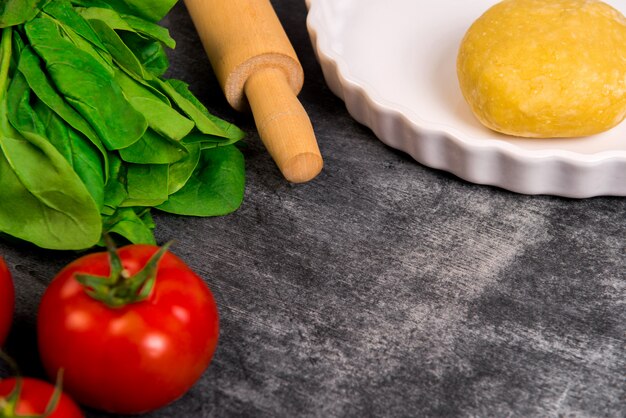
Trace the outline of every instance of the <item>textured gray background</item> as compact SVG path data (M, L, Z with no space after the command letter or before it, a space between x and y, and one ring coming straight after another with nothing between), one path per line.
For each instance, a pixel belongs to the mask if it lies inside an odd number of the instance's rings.
M246 129L247 190L242 208L234 214L220 218L202 219L156 214L158 242L176 239L173 250L204 276L217 297L221 315L221 339L213 363L193 389L179 401L147 417L275 417L448 416L473 417L536 416L617 417L626 415L626 280L626 198L569 199L523 196L494 188L469 184L448 174L419 165L405 155L381 144L368 129L354 122L326 86L305 29L306 10L303 0L274 0L274 4L305 68L306 80L300 98L311 117L326 164L323 174L305 185L286 184L260 144L251 117L231 111L223 99L183 5L178 5L166 21L179 44L172 56L172 76L183 79L212 111ZM47 283L76 254L43 251L0 241L0 250L14 272L17 289L17 314L8 347L27 374L42 375L34 343L35 310ZM108 417L100 412L87 411L88 417Z

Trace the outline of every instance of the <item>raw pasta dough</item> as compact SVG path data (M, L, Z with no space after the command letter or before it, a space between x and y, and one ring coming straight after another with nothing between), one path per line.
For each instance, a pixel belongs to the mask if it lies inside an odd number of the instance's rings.
M504 0L486 11L468 30L460 46L457 62L457 72L462 93L476 116L485 126L502 133L525 137L576 137L590 135L610 129L621 122L626 115L626 18L616 10L603 2L595 0Z

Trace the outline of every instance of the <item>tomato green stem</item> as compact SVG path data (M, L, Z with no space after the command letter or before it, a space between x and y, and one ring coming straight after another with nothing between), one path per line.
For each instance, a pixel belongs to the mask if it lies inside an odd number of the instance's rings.
M0 417L14 417L17 404L22 387L23 383L21 377L17 377L14 387L7 397L0 397Z
M84 287L88 295L112 308L119 308L129 304L143 301L147 299L151 293L155 283L158 264L169 247L171 242L166 243L152 256L141 270L132 276L124 268L116 248L111 238L105 234L105 241L107 245L107 251L109 255L110 273L109 277L104 277L85 274L76 274L76 278Z
M118 285L122 281L128 278L128 272L124 270L122 263L117 251L115 244L113 240L109 234L104 234L104 238L106 245L107 250L109 257L110 273L110 277L115 280L113 284Z
M45 418L51 415L57 407L60 401L63 392L62 389L63 369L59 369L54 391L48 403L44 412L40 415L17 415L16 411L23 385L23 379L18 374L15 380L15 385L7 397L0 397L0 418ZM5 360L10 359L10 357L4 355Z
M63 371L64 369L60 368L57 373L57 377L54 391L49 401L43 414L43 417L48 417L56 408L60 400L62 393Z
M22 386L21 373L15 360L4 351L0 350L0 357L9 367L17 378L15 386L8 396L4 397L0 397L0 418L11 417L15 416L15 412L16 406Z

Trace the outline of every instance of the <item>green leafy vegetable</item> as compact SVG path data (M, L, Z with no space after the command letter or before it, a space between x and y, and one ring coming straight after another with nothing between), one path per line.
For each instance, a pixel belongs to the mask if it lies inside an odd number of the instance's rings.
M89 141L89 140L69 126L44 103L39 101L35 104L34 108L39 118L45 127L45 134L50 142L57 150L68 162L83 182L90 193L94 201L99 208L103 206L105 180L104 175L103 166L99 151Z
M107 3L116 10L122 13L137 16L153 22L157 22L165 17L166 15L176 3L177 0L108 0ZM85 2L89 5L89 0Z
M179 161L189 153L188 148L181 143L165 138L149 128L141 139L129 147L119 150L119 154L123 160L130 163L147 164L170 164Z
M80 14L86 19L93 21L94 20L100 20L112 29L141 34L145 38L151 38L162 43L170 48L175 48L175 40L171 37L166 29L159 25L131 15L122 15L111 9L94 7L85 8L79 9Z
M62 24L66 30L70 29L101 50L106 51L105 47L100 40L94 30L84 18L79 15L69 2L63 1L52 1L43 8L44 12L50 16L58 20L60 24Z
M143 243L152 244L156 244L153 232L155 225L148 209L142 208L120 208L111 215L104 216L104 228L111 234L116 234L129 239L131 243L136 244ZM98 244L105 246L105 242L103 241Z
M112 215L125 199L128 195L126 188L126 177L127 167L117 154L112 154L110 160L109 171L108 175L109 179L104 188L104 205L102 213L106 215Z
M239 207L243 199L243 179L240 174L244 164L244 160L240 151L235 146L226 146L201 151L200 161L190 179L186 182L185 186L170 196L168 200L157 207L164 211L183 215L208 216L216 213L221 214L229 213Z
M245 136L244 132L234 125L229 123L210 114L206 108L191 92L187 83L179 80L172 79L165 81L170 86L186 101L192 104L213 126L217 127L218 131L212 131L211 129L205 130L198 128L203 134L213 135L224 138L222 140L228 139L233 141L237 141L241 139Z
M25 24L26 34L33 48L45 62L47 71L58 89L69 103L88 121L109 149L118 149L130 145L140 138L147 128L147 120L127 102L118 84L114 82L112 75L90 55L62 37L58 23L46 17L38 17Z
M201 147L199 143L190 143L185 145L189 154L179 161L169 165L168 180L168 194L171 195L175 193L183 187L189 179L198 165L199 161L200 161Z
M5 93L0 102L0 184L3 197L0 201L0 230L10 235L51 249L79 249L92 246L98 242L102 231L99 209L81 180L64 158L48 141L37 132L43 125L28 107L25 99L28 94L27 85L23 79L12 82L10 88L11 94L7 94L5 86L8 82L8 65L5 64L11 52L11 28L4 28L2 34L1 48L3 61L0 67L0 85ZM17 106L12 110L13 115L9 117L8 104L9 97ZM23 132L20 132L10 124L9 118L18 123ZM26 111L32 115L22 115Z
M167 187L168 177L168 169L167 165L159 164L128 164L126 176L127 180L127 190L128 194L126 200L119 206L123 207L144 206L156 206L164 202L168 199Z
M136 33L130 32L123 32L118 33L125 43L133 52L140 61L145 69L155 76L159 77L166 73L169 66L169 61L162 43L154 40L146 39L142 36Z
M193 121L183 116L179 112L172 108L169 102L164 102L161 98L145 87L128 76L123 71L118 71L115 78L122 89L125 95L133 107L142 113L147 120L149 127L165 137L175 141L179 141L190 133L195 125Z
M165 48L176 46L167 29L157 23L176 4L174 0L5 0L0 2L0 25L3 29L0 44L0 232L51 249L83 249L103 244L102 233L113 233L133 243L154 243L152 210L195 216L221 216L236 210L242 202L245 184L244 158L235 145L245 134L237 127L211 114L190 91L186 82L163 78L169 64Z
M0 27L3 28L21 24L31 19L38 14L40 10L48 0L2 0L0 3Z
M29 46L22 50L17 69L25 78L34 94L69 125L89 139L94 146L98 149L104 163L104 171L106 176L108 164L108 155L104 146L100 138L86 120L71 106L59 94L40 66L40 61Z

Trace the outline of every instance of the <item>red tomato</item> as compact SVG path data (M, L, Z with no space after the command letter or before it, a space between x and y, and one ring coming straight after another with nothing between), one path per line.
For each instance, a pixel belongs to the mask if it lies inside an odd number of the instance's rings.
M8 334L12 321L14 306L14 288L10 272L4 260L0 256L0 347L2 346Z
M88 295L87 288L76 279L77 274L85 273L105 277L111 273L107 251L84 256L69 264L58 274L44 293L38 315L38 340L41 359L50 376L55 376L59 367L64 369L64 389L80 403L94 408L116 413L132 414L150 411L161 407L179 398L198 380L210 363L218 341L218 311L212 294L205 282L180 259L169 252L165 252L158 265L154 286L145 300L112 308ZM129 245L116 251L127 276L137 274L160 248L149 245Z
M49 403L53 397L55 390L54 386L44 381L32 378L19 378L22 382L22 386L15 405L14 415L7 415L17 417L24 416L43 415ZM62 393L54 409L50 415L46 415L47 418L83 418L84 416L81 410L71 398L67 394ZM15 387L18 378L8 378L0 381L0 398L7 398L12 392Z

